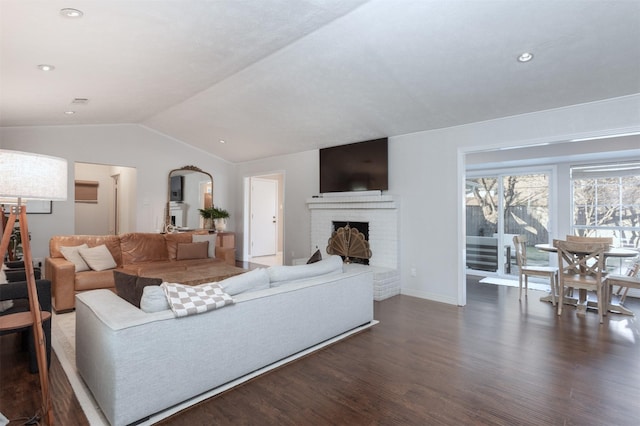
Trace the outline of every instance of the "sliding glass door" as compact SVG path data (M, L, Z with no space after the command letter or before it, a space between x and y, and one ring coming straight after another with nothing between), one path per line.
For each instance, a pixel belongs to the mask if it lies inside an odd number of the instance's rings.
M513 241L513 235L524 235L527 240L527 252L529 265L548 265L548 255L535 249L534 244L549 242L550 213L549 208L549 172L535 172L519 174L498 172L494 174L476 175L467 175L466 184L467 269L481 271L505 275L516 275L517 271Z

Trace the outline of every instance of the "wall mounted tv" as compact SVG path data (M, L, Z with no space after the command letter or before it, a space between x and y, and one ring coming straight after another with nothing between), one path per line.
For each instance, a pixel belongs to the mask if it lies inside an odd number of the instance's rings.
M170 181L170 201L174 201L179 202L183 201L183 176L177 175L179 176L171 176Z
M388 138L373 140L320 149L320 193L383 190L388 190Z

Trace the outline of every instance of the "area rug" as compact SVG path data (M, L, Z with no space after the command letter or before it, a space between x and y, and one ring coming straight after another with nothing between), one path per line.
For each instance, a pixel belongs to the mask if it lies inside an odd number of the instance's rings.
M78 373L75 362L75 312L57 315L52 313L52 347L58 358L90 425L103 426L109 426L109 424L89 390ZM226 384L197 396L189 400L153 415L146 421L138 423L138 425L152 425L189 407L230 389L269 371L275 369L368 328L379 322L375 320L368 323L272 364Z
M518 280L514 280L492 277L485 277L479 281L480 283L487 284L501 285L513 287L519 287L519 283ZM550 285L528 281L528 288L531 290L536 290L541 291L550 292Z

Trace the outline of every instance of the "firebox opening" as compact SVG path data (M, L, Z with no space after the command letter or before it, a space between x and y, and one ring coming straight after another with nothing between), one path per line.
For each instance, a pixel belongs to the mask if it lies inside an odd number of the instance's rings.
M367 222L336 221L332 221L333 229L334 232L348 225L352 228L357 229L364 237L365 241L369 241L369 223ZM351 263L363 264L364 265L369 265L369 259L367 258L350 257L349 259ZM340 256L345 260L346 256Z

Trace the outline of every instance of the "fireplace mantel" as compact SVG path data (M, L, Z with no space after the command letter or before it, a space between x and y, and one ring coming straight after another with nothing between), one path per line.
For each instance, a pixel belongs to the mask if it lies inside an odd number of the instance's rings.
M309 198L306 202L310 210L319 209L398 209L398 203L395 197L391 195L380 195L378 196L350 196Z

